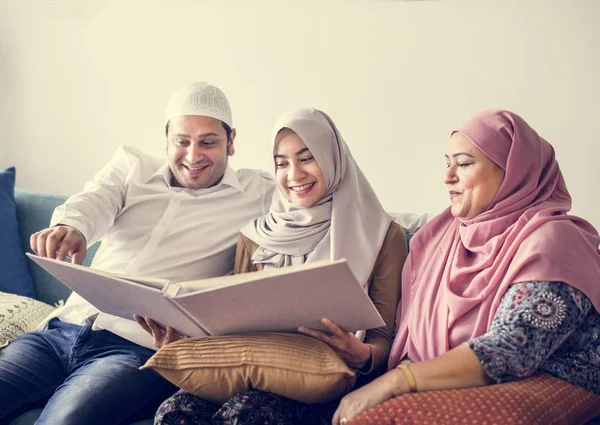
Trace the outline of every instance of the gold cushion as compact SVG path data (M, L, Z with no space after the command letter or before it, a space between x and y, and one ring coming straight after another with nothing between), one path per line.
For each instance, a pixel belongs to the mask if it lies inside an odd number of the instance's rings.
M356 373L326 344L314 338L300 334L282 333L256 333L240 335L182 339L163 347L140 368L152 368L169 381L183 389L204 399L222 404L235 394L253 389L266 391L305 403L318 403L327 402L341 397L352 389L356 380Z

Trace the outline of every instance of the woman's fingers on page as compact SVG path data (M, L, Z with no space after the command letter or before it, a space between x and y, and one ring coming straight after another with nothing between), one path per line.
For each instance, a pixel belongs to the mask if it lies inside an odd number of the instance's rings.
M313 329L303 327L298 328L298 332L311 336L335 348L337 348L336 340L335 336L330 335L326 333Z
M173 330L169 325L166 330L163 343L166 345L174 341L174 332Z
M144 319L151 330L153 334L162 336L161 337L162 339L164 330L155 322L151 318L147 317Z
M176 332L172 327L168 326L166 330L164 341L165 345L185 338L185 337Z
M327 328L330 333L334 336L338 338L343 338L346 336L346 332L345 332L338 327L335 323L330 320L326 318L321 319L321 324Z
M319 337L316 335L321 332L317 331L315 331L315 330L304 327L299 327L298 330L298 332L306 335L315 337L315 338Z
M146 323L143 317L140 316L136 314L134 314L133 317L136 322L147 332L152 335L152 332L148 325Z
M150 328L152 332L152 334L154 338L154 345L160 348L164 345L164 338L165 340L164 330L150 318L146 317L145 319L147 324Z

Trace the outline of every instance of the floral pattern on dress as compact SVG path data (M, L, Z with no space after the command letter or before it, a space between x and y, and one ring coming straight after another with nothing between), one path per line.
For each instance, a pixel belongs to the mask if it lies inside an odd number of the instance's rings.
M532 300L530 308L523 312L523 318L536 327L548 329L555 329L562 323L566 316L566 312L567 308L564 300L555 294L550 292L542 293L537 299Z
M181 390L162 403L157 412L154 421L154 425L292 425L301 424L322 425L329 424L338 402L325 404L305 404L271 393L259 391L253 391L237 394L221 406L207 401L185 391Z
M219 408L219 405L209 402L183 390L180 390L164 401L159 407L155 415L154 424L177 425L212 425L212 417Z
M488 377L497 383L509 381L529 376L538 371L546 372L600 395L600 316L586 296L576 289L562 282L548 282L532 281L518 283L511 285L504 296L498 309L491 327L487 333L466 343L478 357Z

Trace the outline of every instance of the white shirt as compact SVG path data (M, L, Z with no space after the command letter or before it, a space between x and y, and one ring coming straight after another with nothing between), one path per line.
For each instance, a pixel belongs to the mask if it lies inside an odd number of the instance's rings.
M83 191L71 197L54 211L50 225L63 224L71 226L82 232L89 246L101 239L102 243L92 262L91 267L109 272L181 281L227 275L233 272L236 243L240 229L253 219L268 212L274 186L273 179L267 173L251 170L234 170L228 166L220 183L211 188L194 190L171 186L171 170L165 162L148 156L131 147L120 147L112 159L85 187ZM106 329L141 345L153 348L152 339L136 322L100 313L94 322L94 329ZM54 316L74 324L84 324L99 312L76 294L72 294L65 305L54 312L44 323Z

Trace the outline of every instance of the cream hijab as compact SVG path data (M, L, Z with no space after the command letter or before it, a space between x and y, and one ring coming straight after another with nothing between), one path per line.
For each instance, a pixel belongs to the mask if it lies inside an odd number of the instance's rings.
M242 230L243 234L261 247L252 256L252 262L265 264L265 268L285 266L323 260L346 259L353 273L366 291L368 287L368 281L392 219L384 210L370 185L353 158L341 135L330 117L317 109L299 109L282 114L274 127L272 134L272 151L275 152L276 137L281 129L287 128L295 132L309 149L322 171L327 189L324 199L309 208L297 207L284 197L279 187L274 193L270 210L266 215L254 220Z

